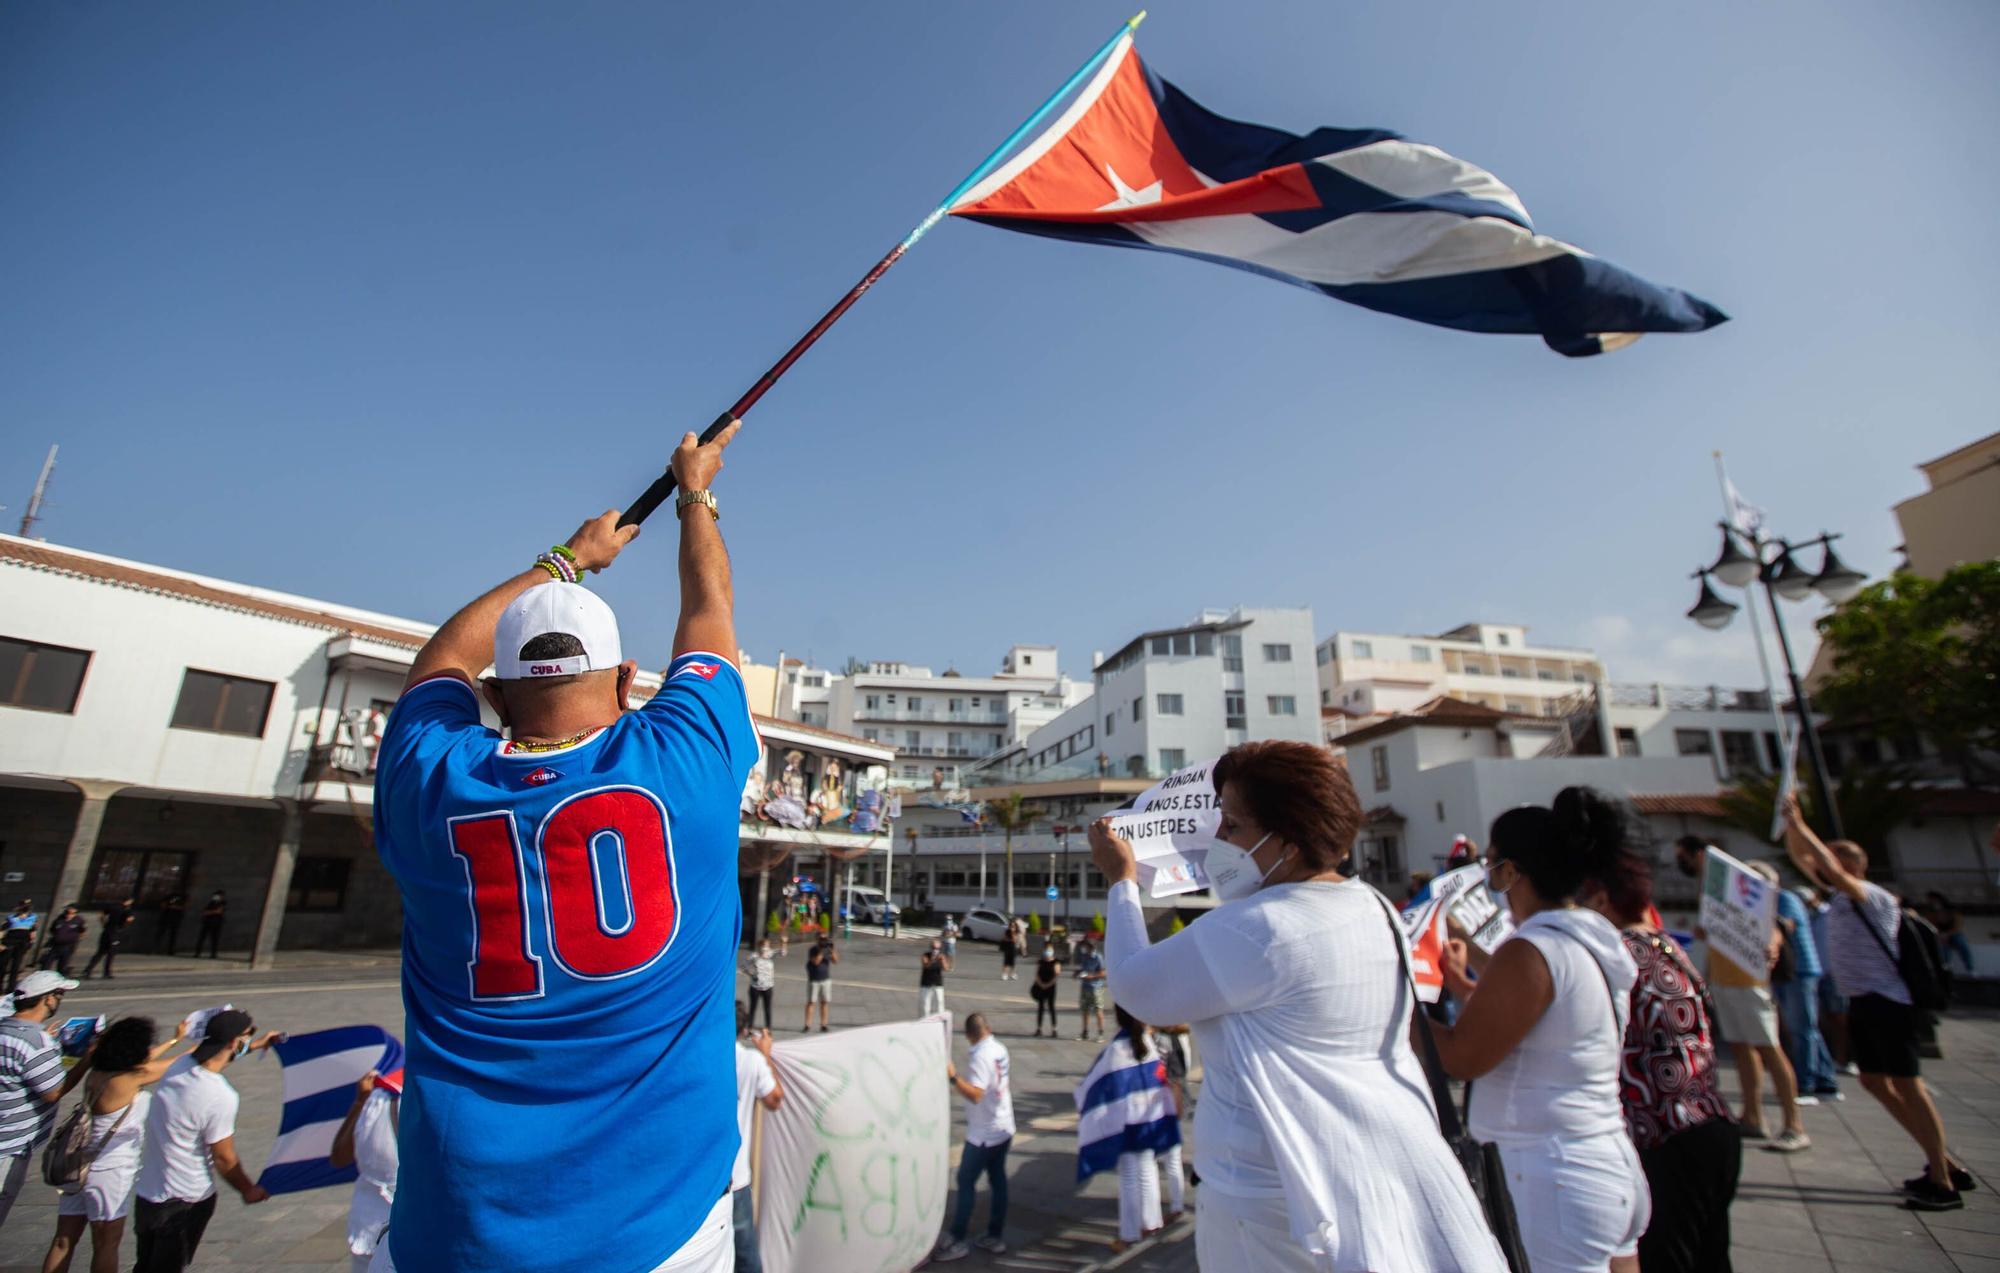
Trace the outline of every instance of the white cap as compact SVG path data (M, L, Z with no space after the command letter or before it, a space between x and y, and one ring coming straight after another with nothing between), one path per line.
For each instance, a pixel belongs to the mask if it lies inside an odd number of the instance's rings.
M33 998L58 990L67 991L78 989L80 983L64 977L52 970L41 970L30 973L21 979L15 988L14 995L17 1000Z
M617 621L609 606L586 587L552 580L528 589L506 607L496 626L493 664L496 676L503 680L564 676L616 668L623 660ZM562 658L527 660L520 657L521 648L539 636L565 633L581 643L583 654Z

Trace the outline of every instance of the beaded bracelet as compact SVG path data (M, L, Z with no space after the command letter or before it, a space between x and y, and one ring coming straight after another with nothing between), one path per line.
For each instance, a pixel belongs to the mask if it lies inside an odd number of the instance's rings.
M571 583L578 583L578 573L574 565L566 558L553 552L545 552L537 557L536 562L549 570L553 578L559 581Z
M574 552L565 544L558 544L549 549L552 553L567 560L571 566L580 568L580 564Z
M534 564L538 568L546 570L554 581L563 582L564 578L558 568L548 561L538 558Z

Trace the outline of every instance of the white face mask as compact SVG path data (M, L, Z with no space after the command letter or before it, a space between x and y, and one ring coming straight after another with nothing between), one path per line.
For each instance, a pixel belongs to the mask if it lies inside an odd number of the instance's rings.
M1212 889L1218 898L1225 902L1246 898L1260 889L1267 878L1286 859L1282 857L1267 871L1258 871L1253 854L1275 833L1267 833L1248 850L1219 839L1208 851L1206 869Z
M1491 873L1492 868L1488 866L1487 871L1486 886L1490 895L1496 904L1504 911L1507 906L1507 894L1518 880L1519 876L1505 888L1498 888L1493 885Z

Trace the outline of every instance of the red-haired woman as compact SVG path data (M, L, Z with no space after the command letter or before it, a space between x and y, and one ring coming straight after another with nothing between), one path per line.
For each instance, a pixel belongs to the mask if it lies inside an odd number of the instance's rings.
M1213 777L1221 808L1219 839L1205 865L1221 906L1156 946L1148 941L1131 845L1101 820L1091 830L1092 859L1108 878L1106 960L1112 998L1141 1020L1190 1022L1204 1060L1205 1078L1196 1114L1194 1165L1201 1180L1196 1254L1202 1268L1280 1273L1318 1269L1433 1270L1498 1273L1507 1266L1458 1163L1439 1134L1426 1078L1408 1043L1414 1000L1399 921L1375 889L1342 873L1362 817L1347 771L1321 746L1273 741L1239 745L1218 762Z

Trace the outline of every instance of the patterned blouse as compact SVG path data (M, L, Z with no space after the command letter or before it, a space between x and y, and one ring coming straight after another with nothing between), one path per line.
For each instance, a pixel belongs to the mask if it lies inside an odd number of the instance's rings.
M1674 1134L1732 1114L1715 1081L1715 1054L1706 986L1676 941L1656 931L1629 928L1620 933L1638 971L1620 1070L1622 1101L1634 1146L1642 1150L1657 1147Z

